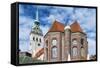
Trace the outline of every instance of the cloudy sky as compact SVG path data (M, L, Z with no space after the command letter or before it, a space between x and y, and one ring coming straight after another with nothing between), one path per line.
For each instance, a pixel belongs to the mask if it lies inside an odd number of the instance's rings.
M39 16L40 26L41 30L42 29L44 36L48 30L51 26L53 22L54 21L56 20L66 25L67 24L69 25L73 23L74 19L75 21L76 19L82 28L85 33L86 31L87 37L89 48L89 53L90 55L95 54L96 50L96 9L94 8L87 8L71 7L66 7L50 6L34 5L30 5L20 4L19 7L19 47L21 51L28 51L30 43L29 42L29 34L31 30L33 25L34 25L34 21L36 18L36 12L38 7Z

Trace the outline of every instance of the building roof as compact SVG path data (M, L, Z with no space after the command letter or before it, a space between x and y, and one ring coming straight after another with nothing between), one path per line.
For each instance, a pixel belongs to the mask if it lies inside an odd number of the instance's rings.
M53 25L52 26L48 32L64 32L64 26L65 28L64 24L61 23L57 21L54 21ZM76 20L74 23L70 25L72 33L73 32L83 32L83 31L80 26L78 22Z
M64 24L61 23L55 20L56 21L54 21L52 26L48 32L64 32Z
M28 52L19 52L19 55L22 55L31 57L31 54Z
M44 48L42 48L36 53L35 58L36 58L40 57L44 52Z
M65 28L64 24L61 23L57 21L54 21L53 25L52 26L48 32L46 33L51 32L64 32L64 26ZM71 31L74 32L83 32L80 26L76 20L74 23L70 25ZM43 53L44 55L44 48L42 48L36 53L35 57L37 58L41 56Z
M36 20L34 21L35 25L32 26L32 28L31 33L43 36L43 33L41 29L40 28L40 22Z
M83 31L78 22L76 20L74 23L70 25L72 33L73 32L83 32Z

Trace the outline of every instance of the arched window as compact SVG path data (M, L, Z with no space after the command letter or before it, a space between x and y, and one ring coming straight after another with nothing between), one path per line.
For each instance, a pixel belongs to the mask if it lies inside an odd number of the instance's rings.
M51 53L51 57L53 58L57 58L57 54L58 56L57 51L57 47L55 45L53 48L52 46Z
M41 43L41 38L39 40Z
M84 43L84 39L81 39L81 45L85 44Z
M46 47L48 47L48 40L46 40Z
M38 38L36 38L36 41L38 41Z
M46 48L46 58L48 61L48 48Z
M85 52L84 48L81 48L81 57L84 57L85 56Z
M77 56L78 55L78 51L77 47L73 47L72 52L73 50L73 57Z
M33 41L35 41L35 37L33 37Z
M46 57L48 61L48 40L46 40Z

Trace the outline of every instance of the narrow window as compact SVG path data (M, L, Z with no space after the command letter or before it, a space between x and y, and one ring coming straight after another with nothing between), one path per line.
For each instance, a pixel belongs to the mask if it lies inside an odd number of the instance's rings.
M78 53L77 47L73 47L72 52L73 50L73 57L77 56L77 51Z
M38 41L38 38L36 38L36 41Z
M57 47L55 45L53 48L52 46L51 53L51 57L53 58L57 58Z
M46 48L46 58L48 61L48 48Z
M46 40L46 58L48 61L48 40Z
M85 55L85 51L84 48L81 48L81 57L83 57L83 59Z
M46 40L46 47L48 47L48 40Z
M35 41L35 37L33 37L33 41Z
M84 39L81 39L81 45L85 44L84 43Z
M40 41L41 43L41 39L40 37Z

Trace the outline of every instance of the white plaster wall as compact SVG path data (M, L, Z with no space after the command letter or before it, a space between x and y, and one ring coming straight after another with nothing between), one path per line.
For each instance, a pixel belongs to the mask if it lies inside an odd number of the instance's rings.
M43 36L42 36L35 34L31 33L30 36L30 44L31 42L30 47L32 55L33 58L37 52L42 48L43 48L44 44ZM35 41L34 42L33 37L35 37ZM38 38L38 41L36 41L36 38ZM39 40L41 37L41 43ZM40 46L37 45L40 44Z

